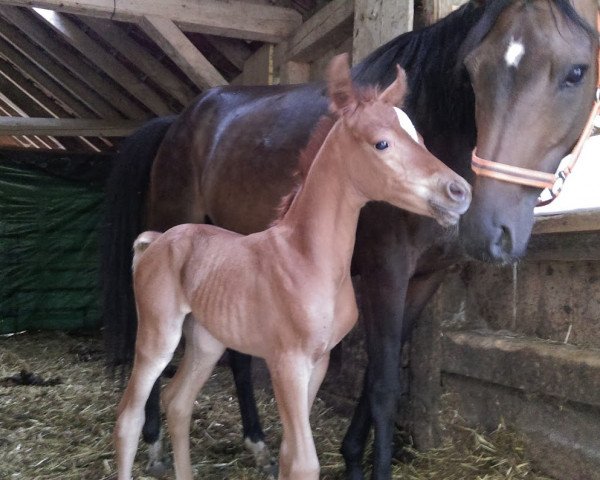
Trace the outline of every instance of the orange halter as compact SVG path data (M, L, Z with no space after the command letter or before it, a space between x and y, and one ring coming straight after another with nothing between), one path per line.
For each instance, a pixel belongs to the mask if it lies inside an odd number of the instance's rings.
M546 200L538 199L538 206L546 205L553 201L560 193L566 179L571 173L581 153L584 143L591 134L595 119L600 111L600 49L598 55L598 78L594 104L582 133L572 151L561 161L556 174L547 173L541 171L514 166L494 161L486 160L476 155L476 148L472 153L472 169L476 175L484 176L511 183L538 188L548 189L551 198ZM597 16L597 26L600 31L600 12Z

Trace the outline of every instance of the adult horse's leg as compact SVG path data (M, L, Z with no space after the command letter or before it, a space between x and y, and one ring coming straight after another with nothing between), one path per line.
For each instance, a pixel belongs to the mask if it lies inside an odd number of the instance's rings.
M212 372L217 362L225 350L224 346L211 335L189 315L184 324L185 351L181 362L174 377L165 389L164 400L168 426L173 448L176 475L178 480L192 480L193 476L190 456L189 439L191 418L195 399Z
M355 480L364 479L361 464L370 420L374 428L374 449L372 479L377 480L389 479L391 475L392 445L395 413L402 386L398 372L403 341L402 321L408 283L415 263L411 257L405 231L398 228L404 224L404 214L382 205L368 205L363 211L359 225L354 261L354 271L360 274L361 304L366 330L368 365L361 397L341 449L346 462L347 479ZM392 225L398 226L394 231Z
M260 419L257 409L252 380L252 356L229 349L228 353L230 366L234 379L242 421L244 444L247 450L253 454L255 461L257 467L269 474L274 474L276 469L275 462L265 442L265 436L261 426Z

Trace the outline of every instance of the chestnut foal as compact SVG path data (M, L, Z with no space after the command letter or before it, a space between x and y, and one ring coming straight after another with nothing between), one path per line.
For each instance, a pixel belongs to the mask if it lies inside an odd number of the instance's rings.
M163 233L143 232L134 245L134 286L139 320L135 357L131 378L119 407L115 435L119 480L129 480L144 418L144 406L153 384L171 359L181 337L185 337L185 353L175 376L166 388L164 398L177 479L192 479L189 449L189 427L194 400L227 346L267 360L283 428L280 450L280 479L307 480L319 478L319 464L309 422L309 412L327 368L330 350L350 331L359 316L349 270L360 208L370 200L385 201L415 213L433 217L443 225L454 225L470 204L470 186L419 144L414 128L404 113L392 107L403 100L407 86L404 73L399 66L397 80L382 93L354 91L346 58L344 54L333 59L328 70L328 89L332 112L339 118L321 123L300 160L306 177L275 225L263 232L244 236L209 225L182 224Z

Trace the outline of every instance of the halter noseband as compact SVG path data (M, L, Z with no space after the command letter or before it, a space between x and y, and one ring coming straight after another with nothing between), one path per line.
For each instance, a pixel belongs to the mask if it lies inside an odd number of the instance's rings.
M581 153L584 143L591 134L593 129L595 119L600 111L600 49L598 55L598 79L594 104L584 128L573 150L560 163L556 174L553 174L531 169L509 165L499 162L487 160L477 156L475 148L472 153L472 169L476 175L484 176L506 182L537 188L547 189L550 197L543 201L541 195L536 206L544 206L553 201L560 193L566 179L571 173ZM597 16L597 25L600 30L600 12Z

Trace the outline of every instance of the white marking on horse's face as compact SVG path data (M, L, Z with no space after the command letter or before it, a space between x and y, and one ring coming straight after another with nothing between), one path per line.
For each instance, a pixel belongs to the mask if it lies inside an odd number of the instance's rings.
M396 113L401 127L412 137L415 142L419 143L419 140L416 129L414 125L406 113L402 110L396 107L393 107Z
M512 37L504 57L506 62L509 67L517 68L525 52L525 48L521 41L515 40Z

